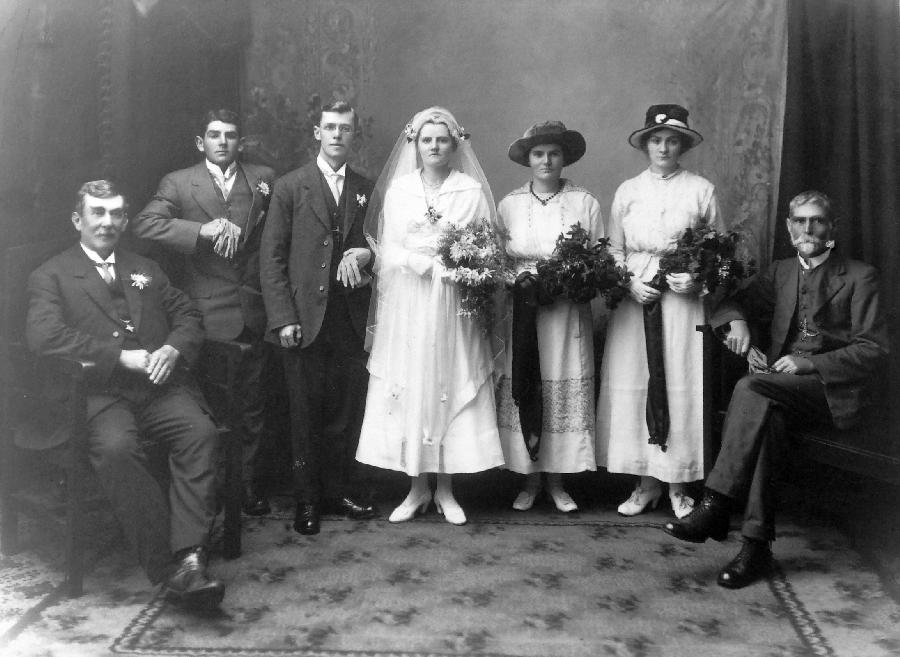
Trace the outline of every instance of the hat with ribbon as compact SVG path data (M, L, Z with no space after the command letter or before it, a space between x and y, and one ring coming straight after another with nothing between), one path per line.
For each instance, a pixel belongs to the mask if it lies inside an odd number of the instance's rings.
M586 153L586 144L584 138L579 132L567 129L561 121L546 121L531 126L522 137L511 144L508 150L508 155L511 160L524 166L530 166L529 155L531 149L538 145L549 144L557 144L562 147L564 156L564 167L576 162Z
M689 111L680 105L672 104L651 105L646 114L645 127L635 131L629 136L628 143L637 149L642 150L641 138L650 132L664 128L672 129L684 136L688 142L686 150L695 146L702 142L703 138L700 134L689 127L688 120Z

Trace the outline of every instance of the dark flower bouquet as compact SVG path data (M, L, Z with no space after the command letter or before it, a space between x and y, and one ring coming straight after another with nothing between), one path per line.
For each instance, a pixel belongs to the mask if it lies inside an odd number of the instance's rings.
M579 222L571 226L568 232L559 236L552 256L537 263L537 276L545 291L551 296L564 296L574 303L586 303L599 294L604 297L608 308L613 309L627 295L628 281L631 275L624 267L618 265L608 250L609 239L601 238L592 244L590 236Z
M668 287L666 280L668 274L687 273L709 293L727 294L736 288L741 279L749 275L754 267L752 261L739 258L736 250L741 237L736 233L722 234L704 222L695 229L687 228L678 239L675 248L661 256L658 271L649 284L662 292ZM658 445L662 451L666 451L670 424L664 356L664 341L662 325L662 303L658 300L643 306L644 331L648 368L648 390L646 406L646 416L650 444Z
M458 315L472 317L478 321L484 329L489 329L493 320L494 295L498 288L510 281L512 274L505 257L497 242L496 234L488 224L482 220L475 229L451 225L444 229L438 240L437 254L448 271L449 278L457 285L460 298Z
M659 269L651 284L658 289L662 290L666 289L666 274L690 273L695 281L704 285L706 290L711 293L718 291L726 294L734 290L742 279L750 275L755 268L752 261L745 261L737 256L737 246L741 239L739 234L734 232L724 234L703 223L695 229L687 228L678 239L675 249L660 257Z

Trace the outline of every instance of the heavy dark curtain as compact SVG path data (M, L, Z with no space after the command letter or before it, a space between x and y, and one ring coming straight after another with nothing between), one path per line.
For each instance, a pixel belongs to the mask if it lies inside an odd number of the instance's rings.
M129 150L132 156L125 164L126 170L119 173L126 179L133 206L144 206L164 173L200 162L200 156L193 143L201 116L208 109L225 107L240 111L240 89L245 46L250 37L250 20L248 4L243 0L194 0L189 3L170 0L161 0L144 16L134 12L128 79L129 121L134 128L125 139L134 139Z
M900 297L898 270L898 225L900 221L900 142L898 138L898 60L900 56L897 0L788 0L788 66L783 151L779 195L779 223L787 216L789 199L807 189L819 189L834 198L843 217L837 232L838 248L846 255L877 265L882 275L882 293L891 331L890 389L900 391L900 332L898 328ZM794 253L782 224L776 227L775 258ZM891 434L896 435L900 413L893 407Z

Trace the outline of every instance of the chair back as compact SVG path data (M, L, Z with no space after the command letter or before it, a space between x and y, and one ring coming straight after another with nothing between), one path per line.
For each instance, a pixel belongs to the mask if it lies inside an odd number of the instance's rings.
M3 254L3 272L2 297L0 297L0 311L3 317L2 331L0 338L4 345L15 343L24 344L25 321L28 307L27 280L32 271L52 257L72 245L74 241L74 235L64 240L59 239L8 247Z
M31 391L58 388L60 383L55 372L41 370L28 352L25 335L28 300L27 280L32 271L58 253L72 245L75 237L69 237L64 240L59 239L10 247L4 251L2 264L3 280L0 290L0 313L2 320L0 327L0 393L2 397L0 424L4 434L2 439L5 444L29 442L42 446L56 444L64 434L51 431L65 413L65 409L41 396L35 396ZM28 442L21 439L23 425L27 427ZM34 439L38 435L49 435L46 441Z

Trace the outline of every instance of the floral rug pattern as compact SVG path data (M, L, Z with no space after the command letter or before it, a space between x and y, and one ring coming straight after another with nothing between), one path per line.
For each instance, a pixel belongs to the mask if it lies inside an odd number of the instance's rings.
M900 654L900 608L839 533L829 528L786 523L774 547L779 566L771 579L739 591L728 591L715 585L716 572L738 549L737 539L698 545L676 542L658 529L665 516L657 512L637 520L621 519L607 511L568 518L550 513L509 514L477 518L465 527L452 527L433 514L402 525L327 519L319 536L302 537L291 530L289 513L245 521L244 556L234 561L215 560L211 570L229 585L221 610L207 615L190 614L168 605L151 590L124 550L106 553L86 579L86 596L75 600L60 599L45 608L6 646L6 655L49 656L127 654L150 655L296 655L309 657L482 655L487 656L654 657L659 655L793 657L805 656L872 657Z

